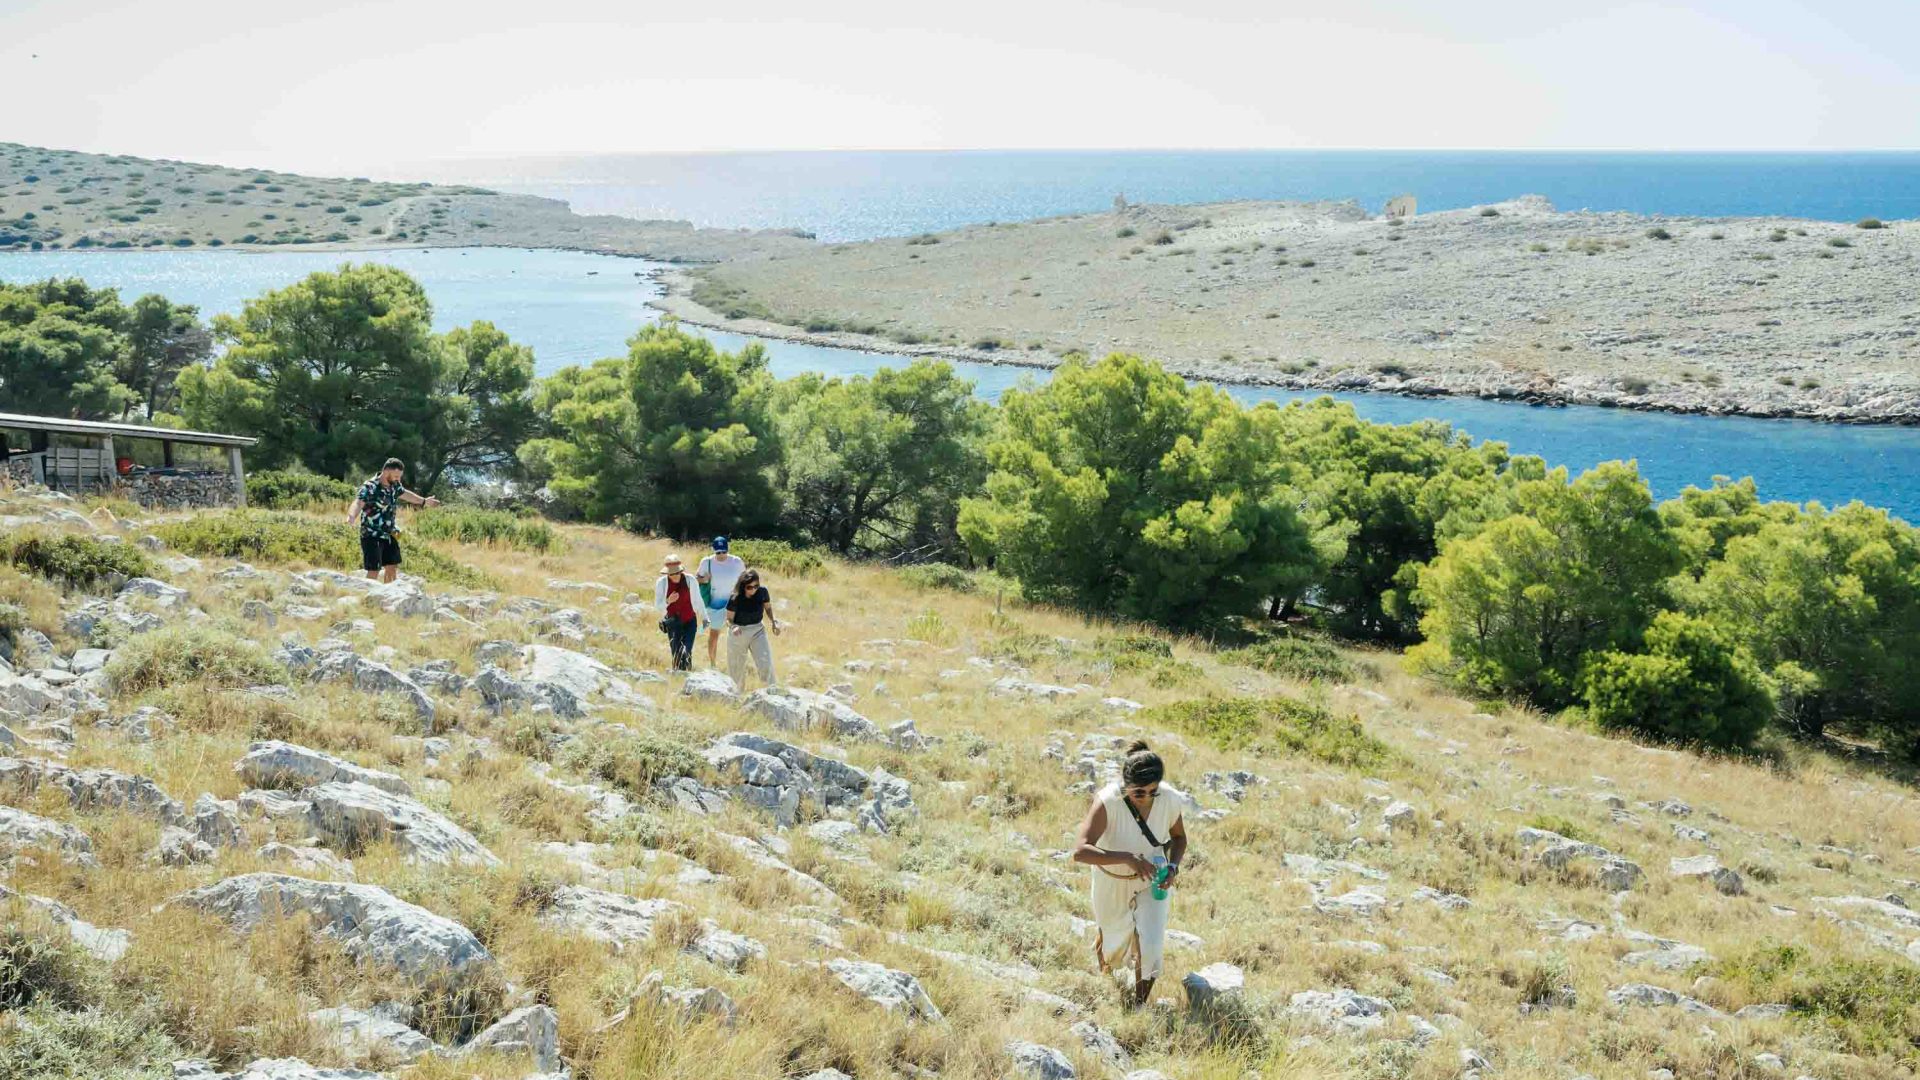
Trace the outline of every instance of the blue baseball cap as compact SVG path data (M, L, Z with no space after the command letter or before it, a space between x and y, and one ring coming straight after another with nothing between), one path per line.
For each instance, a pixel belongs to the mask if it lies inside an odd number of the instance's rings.
M727 552L729 549L729 541L727 537L723 535L714 537L712 544L713 550L720 552Z

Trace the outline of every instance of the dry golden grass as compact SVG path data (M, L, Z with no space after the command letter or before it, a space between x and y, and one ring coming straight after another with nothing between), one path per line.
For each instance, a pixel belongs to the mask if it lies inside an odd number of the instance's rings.
M605 722L652 730L697 746L731 730L764 730L761 719L644 684L657 713L605 709L593 721L551 724L436 695L455 751L428 767L412 714L343 687L302 685L293 704L185 686L113 702L116 714L151 701L179 721L148 744L82 724L68 762L148 775L184 804L203 792L230 799L244 786L231 767L255 738L286 738L409 777L419 798L470 830L503 861L490 871L412 865L388 845L353 854L356 878L467 925L498 958L500 983L475 1000L451 1002L355 963L293 921L242 938L164 902L197 885L273 866L251 853L268 839L298 840L299 827L250 821L246 841L206 866L165 870L147 860L160 831L152 820L115 812L78 813L45 791L24 804L92 835L100 867L76 869L43 855L16 863L10 885L67 902L94 924L129 928L137 944L113 971L113 994L149 1002L181 1049L232 1064L271 1054L353 1064L306 1016L327 1005L416 1000L437 1035L471 1030L514 1002L551 1004L576 1073L600 1080L800 1076L831 1066L860 1078L900 1075L909 1064L954 1079L1000 1077L1011 1038L1058 1046L1089 1076L1108 1070L1021 983L1076 1002L1148 1067L1182 1078L1376 1076L1452 1080L1463 1048L1478 1049L1502 1075L1637 1079L1659 1066L1683 1076L1759 1077L1753 1054L1780 1053L1797 1075L1876 1078L1900 1074L1902 1051L1799 1020L1704 1022L1677 1010L1617 1009L1606 989L1643 980L1693 994L1724 1010L1772 999L1737 965L1667 973L1621 963L1635 945L1611 934L1563 942L1536 926L1550 917L1624 926L1700 946L1725 963L1768 941L1793 942L1821 961L1907 962L1816 912L1814 897L1896 892L1911 875L1920 826L1905 790L1838 761L1795 749L1778 764L1700 757L1587 734L1514 709L1491 714L1371 653L1382 674L1361 687L1304 686L1224 662L1203 645L1178 641L1176 679L1152 666L1119 671L1086 648L1035 647L1058 636L1089 646L1110 628L1067 614L912 588L883 570L831 563L818 578L771 581L788 632L773 645L783 679L806 688L853 682L860 710L882 725L910 716L942 745L916 754L864 743L831 748L851 763L909 778L922 815L849 855L797 829L784 834L787 862L832 887L837 905L744 858L725 836L769 836L771 824L740 806L704 820L657 807L613 831L592 824L583 799L549 785L540 768L577 784L543 735ZM1309 760L1224 754L1200 739L1147 730L1177 785L1210 806L1229 805L1199 786L1201 772L1248 768L1271 779L1218 823L1189 818L1193 846L1172 921L1205 944L1172 946L1158 995L1178 1000L1181 974L1221 959L1245 969L1256 1021L1244 1027L1188 1019L1177 1005L1127 1012L1071 922L1086 915L1085 873L1058 858L1086 806L1070 775L1041 752L1059 733L1070 755L1085 734L1135 732L1101 697L1161 704L1209 691L1308 698L1358 714L1396 759L1371 776ZM606 631L584 647L618 669L664 669L665 643L646 614L621 615L621 593L646 594L667 544L599 528L568 527L564 555L443 547L488 569L506 592L577 606ZM649 942L615 951L540 921L546 895L568 881L684 903ZM1648 877L1617 900L1574 871L1541 869L1513 839L1519 826L1550 819L1636 861ZM393 666L447 658L469 675L482 640L535 641L528 619L502 615L471 631L357 610L400 655ZM1282 865L1287 852L1354 860L1392 874L1385 884L1340 875L1330 889L1380 888L1396 905L1368 922L1315 915L1308 886ZM846 954L916 973L947 1019L914 1024L856 998L816 964ZM1397 1010L1378 1039L1331 1038L1278 1014L1293 992L1344 987L1387 999ZM1737 899L1667 875L1666 858L1706 850L1671 833L1672 819L1640 803L1682 797L1728 866L1764 868ZM720 987L740 1010L733 1028L641 1005L603 1031L652 970L674 985ZM1022 642L1034 680L1093 688L1058 704L989 697L990 675L965 661ZM769 955L729 973L681 950L705 918L765 943ZM261 589L220 585L215 561L175 580L218 620ZM525 1062L461 1059L396 1070L413 1079L520 1076ZM541 845L595 840L597 866L626 874L611 886ZM1417 806L1420 828L1391 837L1375 832L1384 796ZM33 621L51 631L59 613L34 582L0 579L0 592L30 598ZM1467 895L1474 906L1453 914L1407 898L1421 884ZM1576 988L1578 1005L1523 1014L1519 1006L1562 981ZM1456 1019L1423 1051L1408 1045L1413 1016ZM679 856L727 877L715 885L678 884ZM311 640L327 633L325 620L254 631L265 642L290 629ZM549 579L607 582L614 597L548 586ZM1615 820L1593 793L1622 796L1636 820ZM1000 978L979 961L1025 972Z

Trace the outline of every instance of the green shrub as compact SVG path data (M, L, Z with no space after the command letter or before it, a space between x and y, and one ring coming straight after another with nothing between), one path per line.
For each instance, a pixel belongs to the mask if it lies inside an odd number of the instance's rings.
M470 507L447 507L414 516L411 523L412 534L428 539L456 541L464 543L497 545L515 550L545 553L557 551L564 543L546 520L534 515Z
M22 570L76 587L91 587L114 579L149 576L154 572L154 565L143 551L129 544L110 542L90 536L50 536L39 532L27 531L0 539L0 557Z
M704 768L704 759L690 745L657 732L630 729L607 724L565 744L559 756L562 766L599 780L614 784L634 796L649 797L653 780L677 776L700 776Z
M1479 211L1479 216L1484 217L1496 217L1501 216L1501 211L1493 207L1485 207Z
M8 601L0 601L0 641L11 643L16 642L20 632L29 626L29 618L27 611L21 605Z
M38 1003L8 1014L9 1024L0 1036L0 1075L13 1080L70 1080L76 1076L104 1080L156 1080L174 1075L170 1062L189 1055L166 1035L164 1024L148 1010L95 1005L76 1012Z
M1317 639L1289 635L1273 638L1226 654L1224 658L1227 662L1254 668L1284 677L1302 680L1322 680L1334 682L1351 682L1356 676L1356 666L1330 644Z
M1773 699L1749 661L1739 654L1730 637L1706 621L1673 612L1661 612L1646 632L1643 652L1629 654L1612 650L1591 656L1582 674L1582 691L1590 717L1602 728L1632 730L1665 739L1726 749L1747 749L1775 712Z
M1827 243L1829 246L1837 248L1849 248L1852 244L1851 240L1840 236L1829 237Z
M1070 645L1058 637L1015 630L994 639L982 649L982 655L991 658L1009 659L1024 665L1036 663L1044 659L1063 659L1072 653Z
M765 573L780 574L795 577L810 577L824 570L824 561L818 551L805 548L796 548L786 541L772 540L738 539L730 542L731 553L743 559L749 567L761 570Z
M135 693L187 683L204 683L231 689L286 682L288 672L260 644L205 625L178 624L133 637L117 649L107 669L107 677L117 693Z
M1647 230L1645 234L1647 238L1657 240L1672 240L1672 233L1664 227L1657 226Z
M1266 698L1236 697L1209 697L1172 703L1141 711L1136 720L1145 727L1162 726L1208 740L1223 751L1303 756L1342 767L1370 769L1388 765L1396 757L1388 746L1366 732L1357 715L1337 716L1320 706L1278 696Z
M0 911L7 915L7 925L0 932L0 1012L40 1002L64 1008L80 1007L96 995L95 970L88 955L64 931L14 897L0 900Z
M1598 844L1600 839L1592 830L1581 824L1563 816L1550 814L1536 814L1528 819L1526 824L1531 827L1555 833L1575 841Z
M909 638L942 646L951 645L957 638L957 633L938 611L929 608L907 622L905 632Z
M1857 224L1857 227L1864 230L1876 230L1886 228L1885 224L1880 219L1870 217L1861 219Z
M1118 238L1128 238L1136 235L1136 230L1131 226L1124 226L1115 233Z
M1891 1054L1909 1069L1920 1063L1920 969L1909 961L1855 958L1816 959L1811 950L1801 945L1767 943L1716 964L1710 974L1746 991L1752 999L1787 1003L1790 1015L1820 1029L1845 1052L1863 1055Z
M1142 633L1103 635L1095 643L1095 652L1114 658L1128 658L1148 662L1173 659L1173 651L1171 643L1163 639Z
M946 563L927 563L903 568L897 573L900 579L913 587L928 590L945 590L963 593L976 592L977 583L974 577L962 568Z
M157 527L154 533L175 549L191 555L229 558L269 564L301 563L351 572L361 569L361 558L357 530L339 521L324 521L294 513L248 509L203 514ZM411 544L404 549L404 568L426 579L475 588L490 587L491 579L484 573L441 554L422 544Z
M249 505L264 509L275 510L306 509L317 503L330 503L341 507L356 494L355 486L345 481L297 470L268 470L251 474L245 479Z

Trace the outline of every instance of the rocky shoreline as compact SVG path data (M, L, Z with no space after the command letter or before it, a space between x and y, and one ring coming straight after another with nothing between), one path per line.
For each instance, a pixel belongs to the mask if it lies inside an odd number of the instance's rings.
M1468 373L1439 373L1405 376L1373 371L1282 373L1253 362L1162 362L1182 376L1223 385L1337 393L1370 393L1422 398L1462 397L1540 407L1583 406L1698 416L1734 416L1876 426L1920 426L1920 391L1864 395L1860 400L1818 404L1791 400L1743 401L1734 394L1704 386L1663 388L1661 393L1629 394L1596 378L1557 380L1543 374L1511 379ZM684 272L667 267L648 275L663 291L647 305L687 325L774 340L911 358L932 357L946 360L1049 371L1063 364L1064 356L1049 352L1014 354L959 345L932 344L908 346L878 336L842 331L818 332L762 319L733 319L698 304L688 294Z
M1911 264L1920 254L1920 222L1674 217L1558 210L1538 195L1398 220L1370 215L1354 204L1242 202L1195 206L1127 205L1102 213L958 228L946 233L838 244L732 259L672 277L663 306L704 324L886 352L1047 367L1073 351L1146 355L1190 377L1293 389L1359 391L1868 424L1920 424L1920 327L1912 305Z

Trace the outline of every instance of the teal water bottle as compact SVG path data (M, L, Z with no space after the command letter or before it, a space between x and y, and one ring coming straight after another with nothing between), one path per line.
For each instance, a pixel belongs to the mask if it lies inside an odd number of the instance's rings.
M1172 873L1172 867L1163 856L1155 855L1153 859L1156 869L1152 879L1151 894L1154 899L1160 901L1167 900L1169 892L1165 885Z

